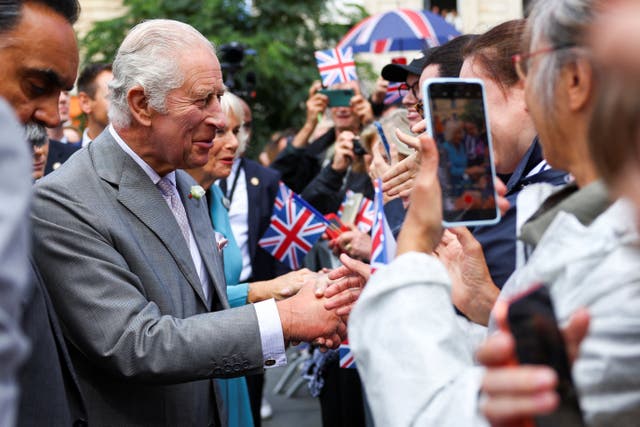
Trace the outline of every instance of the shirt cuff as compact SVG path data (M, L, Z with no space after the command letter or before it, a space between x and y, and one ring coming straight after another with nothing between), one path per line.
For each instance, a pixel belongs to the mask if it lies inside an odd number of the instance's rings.
M257 315L260 333L264 363L264 368L271 368L285 365L287 361L285 352L284 339L281 322L274 298L253 304Z

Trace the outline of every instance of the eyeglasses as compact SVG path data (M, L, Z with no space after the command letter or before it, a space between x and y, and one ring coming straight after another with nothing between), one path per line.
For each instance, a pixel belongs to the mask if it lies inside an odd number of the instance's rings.
M410 85L406 82L398 86L398 92L400 96L404 98L408 93L410 90L415 99L419 99L419 80L417 80L411 85Z
M574 47L574 44L567 44L555 47L555 46L544 48L531 52L524 54L517 54L512 56L512 61L514 65L516 73L521 80L526 79L528 73L529 67L529 63L532 58L539 55L553 52Z

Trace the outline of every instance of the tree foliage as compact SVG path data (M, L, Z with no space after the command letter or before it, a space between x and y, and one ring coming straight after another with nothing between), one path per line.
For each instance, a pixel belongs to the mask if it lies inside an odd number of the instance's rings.
M337 23L331 18L333 3L322 0L307 0L303 2L288 0L255 0L250 8L245 2L236 0L124 0L128 12L124 16L106 21L97 22L92 29L81 41L85 62L100 60L112 61L119 45L130 28L145 19L160 18L171 18L191 24L218 46L235 41L254 51L256 55L245 55L243 66L234 79L238 86L242 86L249 71L256 74L255 98L250 100L254 114L254 135L250 155L258 152L274 130L300 126L305 117L301 109L311 82L319 77L313 54L315 50L332 48L352 25L365 16L365 10L358 6L349 5L339 14L341 23Z

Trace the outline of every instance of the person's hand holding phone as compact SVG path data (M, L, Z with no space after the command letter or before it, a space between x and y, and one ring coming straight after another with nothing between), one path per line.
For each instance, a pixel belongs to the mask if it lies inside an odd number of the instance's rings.
M435 141L425 133L419 136L420 144L420 150L422 158L420 168L415 180L415 185L410 197L410 205L397 242L397 256L410 251L432 253L442 238L442 194L437 172L439 159Z
M556 390L558 379L556 372L551 367L540 365L525 365L515 366L511 363L516 358L514 337L509 333L500 330L488 338L479 348L476 356L479 362L488 368L482 382L483 401L481 409L493 427L522 426L529 422L531 417L549 414L557 408L559 400ZM589 324L589 315L586 309L581 309L574 313L566 327L562 331L569 360L572 364L577 357L580 345L587 333Z
M353 161L355 157L353 150L353 139L355 138L355 134L350 131L344 131L339 134L335 144L335 151L332 162L331 167L334 171L342 173L346 171L349 166Z
M306 119L306 123L316 125L318 121L318 116L323 113L326 109L329 101L327 96L319 92L320 89L322 89L322 83L319 81L315 81L312 85L309 90L309 96L306 102L306 108L307 112Z

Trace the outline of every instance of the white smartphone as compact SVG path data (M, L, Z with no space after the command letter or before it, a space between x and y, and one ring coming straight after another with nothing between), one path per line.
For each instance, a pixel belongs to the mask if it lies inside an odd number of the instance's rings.
M427 130L435 140L440 154L439 177L442 189L443 223L444 227L491 225L500 221L500 212L497 205L497 196L494 184L495 171L491 138L484 92L484 84L478 79L439 78L426 80L423 86L423 100Z

